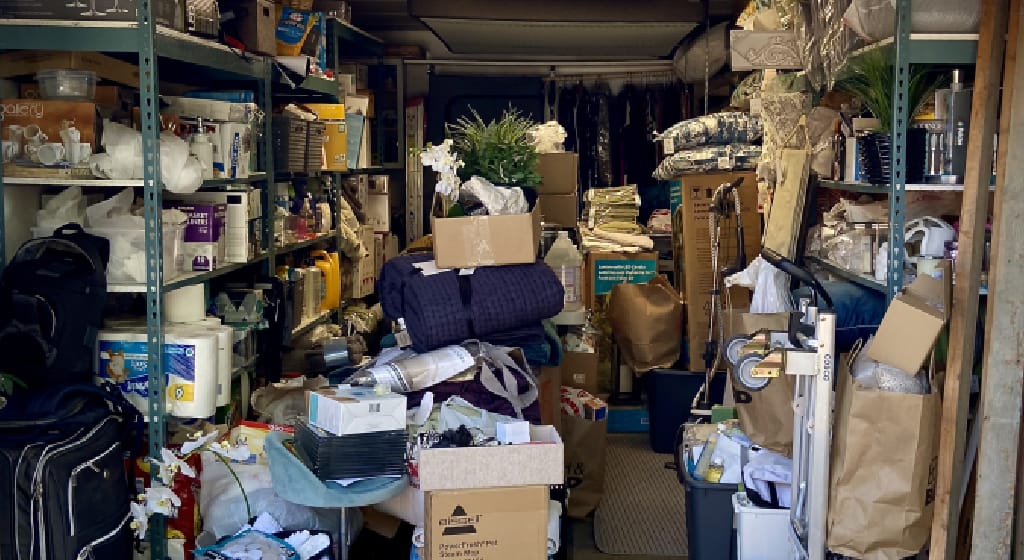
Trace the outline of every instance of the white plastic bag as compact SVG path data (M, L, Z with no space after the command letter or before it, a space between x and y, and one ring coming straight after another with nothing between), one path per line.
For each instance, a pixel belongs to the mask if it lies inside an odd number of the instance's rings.
M494 185L484 178L474 176L462 184L460 191L460 201L468 198L479 202L486 208L489 215L501 215L524 214L529 212L529 206L520 187L503 187Z
M755 490L758 495L767 501L771 501L771 486L774 486L779 506L788 508L791 504L792 468L792 460L778 453L765 449L751 450L747 464L743 468L743 481L746 488Z
M753 290L750 308L750 313L760 314L789 312L795 309L791 296L787 287L789 276L758 255L747 268L726 278L725 283L727 287L738 286L746 287Z
M552 153L559 153L564 152L564 141L567 135L566 130L556 121L550 121L545 123L536 125L531 128L529 132L533 140L537 153L541 154Z
M472 431L478 429L485 437L492 438L496 437L496 427L498 423L511 422L517 422L517 419L480 409L462 398L454 395L441 404L439 427L441 431L454 430L464 425Z
M36 225L42 228L57 228L69 223L76 223L84 225L86 221L86 216L83 207L83 197L81 188L76 186L66 189L51 199L37 212Z

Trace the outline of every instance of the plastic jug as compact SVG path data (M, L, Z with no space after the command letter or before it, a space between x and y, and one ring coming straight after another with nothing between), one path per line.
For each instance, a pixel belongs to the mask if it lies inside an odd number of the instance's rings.
M321 250L311 251L312 263L322 272L325 289L325 296L321 303L321 310L325 311L335 309L340 306L340 298L341 284L339 264L336 255L333 259L326 251Z
M913 263L920 257L944 257L945 243L954 239L956 235L954 228L949 224L941 219L929 216L907 222L904 233L905 244L919 243L919 249L915 255L908 254L906 260Z
M582 256L569 238L567 231L559 231L558 236L543 260L555 273L559 277L564 289L564 297L563 312L573 312L581 310L583 306L581 292L580 294L583 260Z

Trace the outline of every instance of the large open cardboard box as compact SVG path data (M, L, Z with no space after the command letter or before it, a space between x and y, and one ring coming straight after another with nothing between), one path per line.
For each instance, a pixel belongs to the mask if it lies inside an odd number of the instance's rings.
M946 262L943 267L943 277L938 279L930 276L919 276L906 289L904 293L892 301L868 350L868 357L879 362L896 367L908 373L915 374L926 365L936 341L949 316L951 299L950 267Z
M426 448L420 450L417 470L420 489L428 491L535 485L560 485L564 483L564 445L556 429L552 426L530 426L532 443L527 444L486 447L451 448Z
M541 211L539 202L529 214L486 216L471 216L452 218L431 218L436 265L440 268L471 268L483 266L527 264L536 262L541 235Z

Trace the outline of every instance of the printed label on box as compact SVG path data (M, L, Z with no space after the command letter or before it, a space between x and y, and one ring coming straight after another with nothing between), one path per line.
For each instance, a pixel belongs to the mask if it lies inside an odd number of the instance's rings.
M148 397L148 350L147 342L101 340L99 344L99 374L114 381L124 394L132 393L143 397ZM186 382L185 384L168 385L168 389L175 388L170 398L177 401L190 402L195 398L190 384L195 381L195 345L164 344L163 366L166 380L169 376L174 376Z
M643 284L654 278L657 273L657 260L596 260L594 268L594 294L599 295L610 293L614 285L626 283L635 284Z

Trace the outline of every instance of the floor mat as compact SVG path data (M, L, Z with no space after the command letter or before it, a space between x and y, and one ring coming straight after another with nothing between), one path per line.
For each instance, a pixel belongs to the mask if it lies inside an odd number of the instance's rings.
M650 448L647 434L609 434L608 438L605 492L594 519L595 546L606 554L682 557L687 557L687 539L685 521L685 493L674 472L663 467L671 459L670 455L655 454Z

